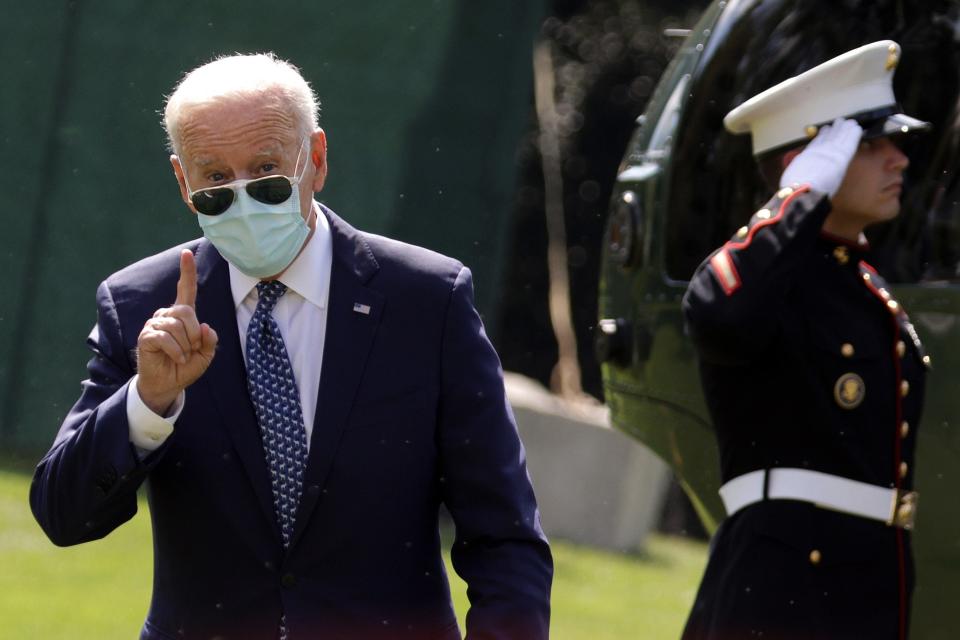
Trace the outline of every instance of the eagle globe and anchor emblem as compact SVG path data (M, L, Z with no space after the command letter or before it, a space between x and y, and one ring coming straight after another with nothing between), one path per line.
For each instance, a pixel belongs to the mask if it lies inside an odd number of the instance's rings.
M863 379L855 373L850 372L842 375L836 382L834 388L834 394L837 404L844 409L853 409L859 406L862 402L865 396L866 389Z

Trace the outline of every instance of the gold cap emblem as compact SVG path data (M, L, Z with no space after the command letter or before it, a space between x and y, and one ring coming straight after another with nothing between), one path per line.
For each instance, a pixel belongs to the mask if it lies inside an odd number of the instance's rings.
M888 48L888 54L885 65L885 71L889 71L896 68L899 61L899 47L895 44L890 44Z
M837 404L842 408L850 410L854 409L860 405L864 399L866 390L864 380L858 375L852 372L841 375L836 382L834 388L834 394Z

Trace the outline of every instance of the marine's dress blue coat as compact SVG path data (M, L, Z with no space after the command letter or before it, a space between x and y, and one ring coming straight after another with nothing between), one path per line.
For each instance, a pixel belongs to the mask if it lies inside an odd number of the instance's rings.
M175 300L181 246L147 258L109 277L98 289L98 322L87 341L94 352L81 396L63 423L53 447L38 466L31 491L32 510L48 536L60 546L102 538L136 513L136 491L145 481L154 531L154 593L140 638L274 638L282 610L292 639L459 638L440 552L437 511L443 502L457 523L452 563L468 584L471 604L466 627L469 638L547 638L552 564L513 418L504 396L501 367L472 303L471 273L458 262L423 249L359 232L325 208L333 236L333 265L318 406L294 537L287 552L282 547L259 430L248 394L226 261L203 239L183 245L195 252L198 272L197 317L217 330L220 344L209 370L186 391L186 404L170 439L141 462L129 441L125 403L127 384L135 372L136 338L148 317ZM356 303L369 306L369 314L353 311Z

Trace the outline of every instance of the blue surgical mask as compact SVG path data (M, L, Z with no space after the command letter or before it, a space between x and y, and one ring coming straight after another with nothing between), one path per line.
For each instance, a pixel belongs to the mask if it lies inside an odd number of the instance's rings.
M262 278L278 274L288 267L299 253L310 231L301 213L301 201L298 187L306 171L307 162L297 177L274 176L290 183L290 196L275 205L253 198L248 190L252 188L255 194L266 179L252 180L238 180L223 186L199 190L190 194L197 210L198 221L204 235L228 261L248 276ZM207 215L199 212L198 200L212 193L208 200L229 197L228 190L233 192L233 201L221 214ZM267 189L267 193L276 194L273 190ZM281 189L281 196L287 192Z

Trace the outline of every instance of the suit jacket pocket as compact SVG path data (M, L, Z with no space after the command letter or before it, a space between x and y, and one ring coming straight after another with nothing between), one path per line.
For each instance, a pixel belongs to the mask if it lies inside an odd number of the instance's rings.
M381 394L374 397L366 397L358 398L352 409L348 423L348 429L361 429L381 425L406 422L411 415L422 417L435 415L437 408L438 392L434 389L419 388L394 394Z

